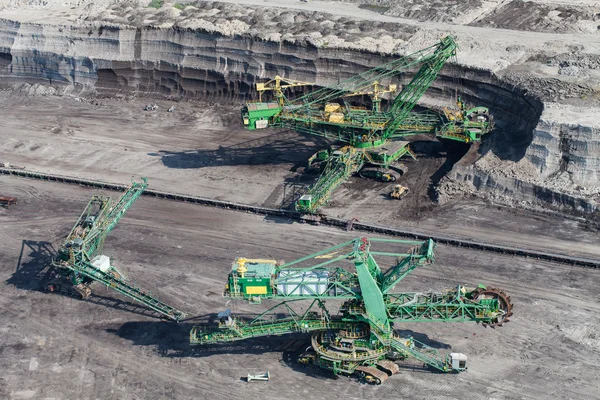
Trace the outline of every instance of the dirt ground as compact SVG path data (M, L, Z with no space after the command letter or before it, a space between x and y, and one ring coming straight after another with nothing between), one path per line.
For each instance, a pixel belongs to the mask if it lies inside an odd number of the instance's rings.
M191 321L177 325L161 321L133 306L105 288L99 288L90 302L40 292L37 275L69 229L95 190L0 176L1 190L19 194L19 205L0 210L0 370L0 399L218 399L247 398L326 399L333 393L344 398L419 398L530 399L552 398L597 399L600 358L600 339L597 335L600 276L596 271L438 245L435 265L415 271L398 289L404 291L438 289L461 283L471 285L485 283L504 288L512 296L516 312L510 323L493 331L474 324L404 324L396 328L445 352L452 350L469 355L469 371L456 375L438 374L410 366L380 387L365 386L347 378L335 378L318 370L301 367L292 361L305 345L303 337L266 338L207 348L190 348L187 343ZM139 199L106 242L105 253L137 283L178 308L206 318L225 308L225 300L220 295L233 257L271 257L290 260L354 237L351 233L328 228L148 198ZM249 372L256 373L269 370L273 379L267 383L247 384L240 379ZM233 311L257 311L265 306L238 305Z
M0 131L0 162L7 162L30 170L128 184L132 175L148 177L152 189L277 208L286 208L301 191L318 176L301 174L307 159L316 151L327 146L327 142L317 138L282 130L247 131L241 126L239 114L240 104L216 104L205 102L180 102L136 97L103 99L89 101L68 96L29 96L30 91L0 91L0 119L4 128ZM442 206L432 202L433 186L447 170L447 148L435 141L421 141L413 146L420 157L417 162L407 161L408 171L401 182L411 188L411 193L401 201L389 200L388 195L391 185L353 177L334 192L331 202L322 209L323 213L349 219L355 217L362 221L432 234L439 234L596 258L600 253L596 232L582 229L585 221L499 207L472 199L454 200ZM144 111L143 106L156 102L160 108L155 111ZM2 194L20 196L3 189ZM171 105L176 107L173 113L166 112Z
M213 320L216 313L230 307L237 313L259 313L269 307L227 302L221 294L234 257L273 258L289 261L357 236L349 231L144 197L139 199L108 238L104 253L140 286L194 317L180 324L169 323L106 288L97 287L91 299L83 301L39 291L47 264L92 195L102 191L0 175L0 195L17 196L20 204L0 211L0 400L185 399L433 399L599 399L600 379L600 275L595 270L437 245L435 265L416 270L397 287L397 291L426 291L482 283L504 288L512 297L516 313L504 327L490 330L475 324L396 324L398 331L445 352L462 352L469 356L467 373L445 375L432 372L413 362L403 363L401 372L377 388L296 364L295 359L309 344L305 335L262 338L220 346L190 347L188 334L193 324ZM453 34L462 48L457 62L533 82L539 76L597 89L598 1L590 0L478 1L380 1L376 7L357 0L353 4L324 1L227 0L219 2L163 2L160 8L148 7L148 1L34 0L0 0L0 16L8 21L83 26L112 23L116 26L196 29L273 40L301 41L320 47L367 49L385 53L410 53L444 34ZM301 174L307 158L329 144L321 139L281 130L246 131L240 123L240 103L187 102L122 95L110 99L54 95L62 90L24 84L21 90L0 90L0 160L35 171L126 184L134 176L148 177L152 189L283 209L316 177ZM322 211L329 215L425 233L463 238L599 259L598 228L584 219L508 208L468 197L436 205L434 187L453 164L447 148L439 142L422 141L413 145L420 160L407 162L408 172L400 181L412 192L400 202L388 199L391 185L353 177L338 188ZM41 31L19 30L15 40L6 49L54 50L52 38ZM269 370L271 382L245 383L244 376ZM589 108L598 102L596 95L576 101ZM158 104L157 111L143 111L146 104ZM0 59L0 68L9 64L8 53ZM89 56L102 59L101 49Z

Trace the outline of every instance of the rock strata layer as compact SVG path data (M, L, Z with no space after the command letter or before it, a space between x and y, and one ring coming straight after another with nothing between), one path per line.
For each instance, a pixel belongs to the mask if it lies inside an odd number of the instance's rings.
M109 26L84 27L23 23L0 19L0 76L5 86L25 82L68 86L85 93L113 94L128 91L183 98L197 98L239 102L254 95L254 84L277 75L328 85L390 60L391 56L358 51L329 48L317 48L309 44L264 41L245 36L228 36L183 28L140 28ZM587 125L575 122L576 115L562 115L559 122L543 119L543 103L522 89L500 79L489 71L448 64L423 98L423 105L441 107L452 103L456 93L460 93L468 102L489 107L494 115L497 128L481 147L479 160L474 164L458 163L440 185L439 191L441 200L458 192L475 192L505 202L517 200L525 204L550 204L586 211L595 211L599 185L598 166L598 129L593 122ZM399 78L399 84L409 82L414 71L409 71Z

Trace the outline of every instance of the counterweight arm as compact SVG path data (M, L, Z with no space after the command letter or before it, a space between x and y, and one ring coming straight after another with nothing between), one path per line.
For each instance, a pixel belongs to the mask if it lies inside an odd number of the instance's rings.
M389 138L403 122L408 116L420 98L425 92L436 78L446 62L449 58L455 55L457 46L452 37L446 36L437 47L433 56L424 63L409 84L407 84L396 98L395 98L390 110L393 118L387 125L383 135L384 139Z

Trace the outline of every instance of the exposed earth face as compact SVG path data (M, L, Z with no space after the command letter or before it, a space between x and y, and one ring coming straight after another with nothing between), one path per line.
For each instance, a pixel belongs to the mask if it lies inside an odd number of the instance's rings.
M456 59L446 65L418 106L438 110L454 104L458 93L470 103L489 107L497 126L478 147L455 147L423 137L412 143L419 160L406 162L408 170L401 181L411 192L400 201L389 200L390 185L353 177L336 190L323 213L393 227L597 259L600 191L600 4L596 1L399 1L361 2L237 0L218 2L154 2L140 1L0 0L0 161L40 172L127 184L132 175L148 177L153 189L276 208L288 208L299 192L317 177L301 173L309 156L331 143L323 139L281 130L245 131L239 113L244 101L256 98L255 84L279 75L324 86L437 42L441 36L452 34L460 45ZM0 399L305 398L329 398L332 393L349 398L581 398L595 398L599 362L597 274L593 270L439 246L434 267L416 271L402 289L422 291L461 284L493 284L510 292L516 307L514 319L500 330L465 324L396 326L440 350L467 353L470 371L459 375L440 375L410 367L377 389L300 366L293 361L309 339L302 337L263 338L208 350L187 346L190 324L173 325L161 322L104 288L89 303L40 292L38 274L48 261L48 252L58 247L89 198L98 191L0 176L0 194L19 197L19 205L0 210L0 368ZM233 257L270 257L291 260L355 236L335 229L157 200L139 199L107 242L106 251L138 283L179 308L207 318L226 307L221 294ZM271 383L251 385L239 381L243 375L271 371ZM256 307L240 303L236 311L257 312ZM407 71L399 80L407 83L415 71ZM157 104L157 110L143 111L147 104Z
M5 87L12 88L23 83L44 85L25 89L26 95L65 95L91 101L99 95L112 96L123 94L166 96L171 100L190 99L211 99L232 112L246 99L255 97L254 84L278 75L327 85L387 61L399 54L407 54L435 43L441 35L453 34L460 46L456 63L447 65L421 101L421 106L437 108L452 105L459 92L468 103L489 107L496 120L496 130L485 140L475 157L448 166L431 181L436 193L432 200L443 202L468 195L511 206L592 213L597 210L600 193L599 123L598 100L600 60L599 31L588 29L597 18L597 4L586 2L574 4L512 1L430 2L384 2L374 8L365 4L321 2L265 2L242 0L235 2L162 3L158 9L137 1L116 1L101 5L93 2L2 2L0 10L3 50L0 54L0 71ZM401 79L404 84L412 78L409 70ZM46 90L48 84L59 88Z

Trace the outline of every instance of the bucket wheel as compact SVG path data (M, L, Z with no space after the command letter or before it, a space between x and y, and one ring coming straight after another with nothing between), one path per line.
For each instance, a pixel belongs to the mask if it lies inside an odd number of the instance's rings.
M509 319L513 314L513 305L510 296L508 295L501 289L488 287L489 288L477 288L473 297L474 300L485 299L497 299L499 312L495 319L490 322L482 324L485 326L489 326L493 327L500 326L509 321Z
M475 122L492 122L493 119L491 113L490 115L488 110L476 110L478 111L471 112L467 115L467 119L470 121Z

